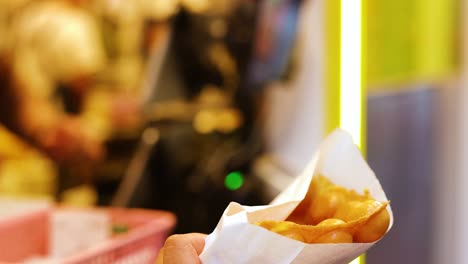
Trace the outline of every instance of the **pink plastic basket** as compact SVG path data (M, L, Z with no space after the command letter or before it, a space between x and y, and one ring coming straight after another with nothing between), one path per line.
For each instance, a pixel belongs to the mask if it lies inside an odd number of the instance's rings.
M0 263L12 263L17 262L31 255L45 255L47 252L49 228L48 220L50 209L42 208L44 209L36 209L32 211L9 217L0 221Z
M176 219L174 215L168 212L162 211L155 211L136 209L95 209L98 210L103 210L110 215L113 223L122 224L130 228L126 234L117 235L107 241L85 251L61 260L58 262L66 264L87 264L91 263L102 264L114 263L137 264L154 263L158 253L166 238L172 230L176 223ZM36 255L46 255L48 250L49 222L50 212L57 209L45 209L0 221L0 263L17 263L26 258Z

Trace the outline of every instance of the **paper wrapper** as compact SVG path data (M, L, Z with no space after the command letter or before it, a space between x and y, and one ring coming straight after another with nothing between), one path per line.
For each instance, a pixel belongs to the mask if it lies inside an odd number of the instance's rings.
M313 175L323 175L329 179L335 184L354 190L362 194L364 190L368 189L372 197L378 201L387 201L386 196L378 180L363 158L358 148L354 145L351 137L346 131L337 130L326 138L313 158L307 166L294 182L275 198L271 204L266 206L244 206L233 202L229 204L215 230L207 237L205 247L200 257L203 264L256 263L267 263L282 264L290 263L299 264L303 263L312 264L342 264L350 262L376 243L315 244L308 244L285 237L253 224L265 220L285 220L289 215L305 197L312 179ZM393 216L390 206L386 206L390 216L390 224L387 231L393 226Z

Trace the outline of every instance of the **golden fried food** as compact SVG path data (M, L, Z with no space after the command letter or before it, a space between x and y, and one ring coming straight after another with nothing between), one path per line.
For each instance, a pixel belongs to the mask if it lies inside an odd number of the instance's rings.
M361 243L368 243L376 241L382 237L386 232L388 228L390 216L387 210L381 210L380 212L374 215L368 220L364 226L357 230L354 236L355 241Z
M323 176L318 176L313 179L310 187L305 199L301 202L293 213L284 221L263 221L256 224L278 234L306 243L368 243L373 242L381 238L385 233L388 228L390 221L390 217L386 208L389 202L380 202L373 199L366 190L362 196L354 191L335 185Z
M328 233L317 238L314 242L315 243L352 243L353 241L353 237L350 232L349 232L342 230L336 230Z

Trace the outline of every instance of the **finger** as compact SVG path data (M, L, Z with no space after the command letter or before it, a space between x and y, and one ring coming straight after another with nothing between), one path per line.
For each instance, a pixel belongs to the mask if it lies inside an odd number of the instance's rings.
M165 243L162 254L162 262L165 264L175 264L179 263L196 264L200 263L198 256L202 251L205 244L205 239L206 235L194 233L190 234L180 235L174 235L168 238Z
M175 257L178 257L180 253L187 255L187 251L191 252L195 249L196 255L192 254L189 254L189 257L197 260L199 255L202 251L204 247L206 235L197 233L191 233L193 234L179 235L175 235L168 238L164 246L160 251L158 255L156 264L163 264L168 262L164 262L164 256L168 256L165 258L172 258L166 261L177 263L175 262L180 261ZM169 252L167 254L165 250L167 248L169 248Z
M163 264L164 250L164 248L162 248L159 252L157 257L156 264Z
M207 236L206 234L196 233L192 233L184 235L184 239L185 239L190 242L194 249L196 250L198 256L199 255L200 255L204 248L205 244L205 240Z

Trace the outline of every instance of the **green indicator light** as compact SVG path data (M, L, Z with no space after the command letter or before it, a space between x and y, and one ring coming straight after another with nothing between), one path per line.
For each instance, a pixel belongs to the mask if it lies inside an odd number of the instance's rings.
M243 185L244 181L243 174L239 172L230 172L226 177L224 182L226 188L233 191L237 190Z

